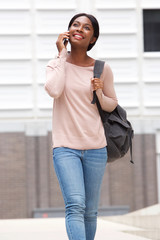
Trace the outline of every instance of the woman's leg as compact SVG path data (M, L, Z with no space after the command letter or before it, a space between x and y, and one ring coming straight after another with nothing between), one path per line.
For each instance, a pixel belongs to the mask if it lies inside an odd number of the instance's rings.
M85 218L85 222L86 240L93 240L95 236L97 223L97 215L99 199L100 195L100 191L102 180L104 174L107 161L107 152L106 148L100 148L102 149L97 149L84 151L84 156L82 160L85 186L86 203Z
M66 225L68 236L70 240L86 240L85 231L84 219L85 205L85 195L84 182L82 164L80 155L81 151L77 150L73 150L68 148L55 148L53 151L53 160L55 169L59 182L62 192L65 204L66 212Z

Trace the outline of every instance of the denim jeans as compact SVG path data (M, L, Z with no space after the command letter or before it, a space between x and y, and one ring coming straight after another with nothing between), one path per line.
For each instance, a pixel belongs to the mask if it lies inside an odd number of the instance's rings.
M102 180L105 171L105 167L107 162L107 152L106 148L87 150L78 150L67 148L62 147L58 148L53 148L53 159L55 171L60 185L64 200L65 204L66 216L66 227L69 240L94 240L95 233L96 233L98 205Z

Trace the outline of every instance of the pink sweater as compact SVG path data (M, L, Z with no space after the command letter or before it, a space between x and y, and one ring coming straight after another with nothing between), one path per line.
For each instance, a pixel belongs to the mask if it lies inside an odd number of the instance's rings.
M89 149L96 149L104 147L107 145L103 127L96 105L91 103L93 96L91 83L91 79L93 76L93 66L83 67L66 62L67 50L63 49L59 57L49 61L46 69L47 79L45 85L45 89L52 98L54 98L53 111L53 115L52 119L53 123L52 128L52 134L53 148L58 147L65 147L82 150ZM101 76L104 82L104 87L103 92L99 88L97 91L97 95L103 109L111 112L117 105L117 100L113 84L113 77L112 72L109 66L105 64L104 70Z

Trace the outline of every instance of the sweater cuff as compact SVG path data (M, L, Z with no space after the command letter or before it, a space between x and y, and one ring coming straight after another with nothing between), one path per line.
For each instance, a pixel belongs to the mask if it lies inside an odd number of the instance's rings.
M65 48L64 47L60 53L59 52L58 58L65 59L66 59L67 55L67 49Z

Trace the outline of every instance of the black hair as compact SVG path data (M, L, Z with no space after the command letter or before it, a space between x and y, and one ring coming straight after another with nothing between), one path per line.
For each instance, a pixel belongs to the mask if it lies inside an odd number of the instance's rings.
M99 36L99 24L97 20L93 15L84 13L78 13L80 14L76 14L70 21L68 27L68 31L69 29L73 23L75 19L79 18L77 17L86 16L91 21L94 31L94 37L96 37L96 41L93 43L89 44L87 51L91 50L91 49L95 44Z

